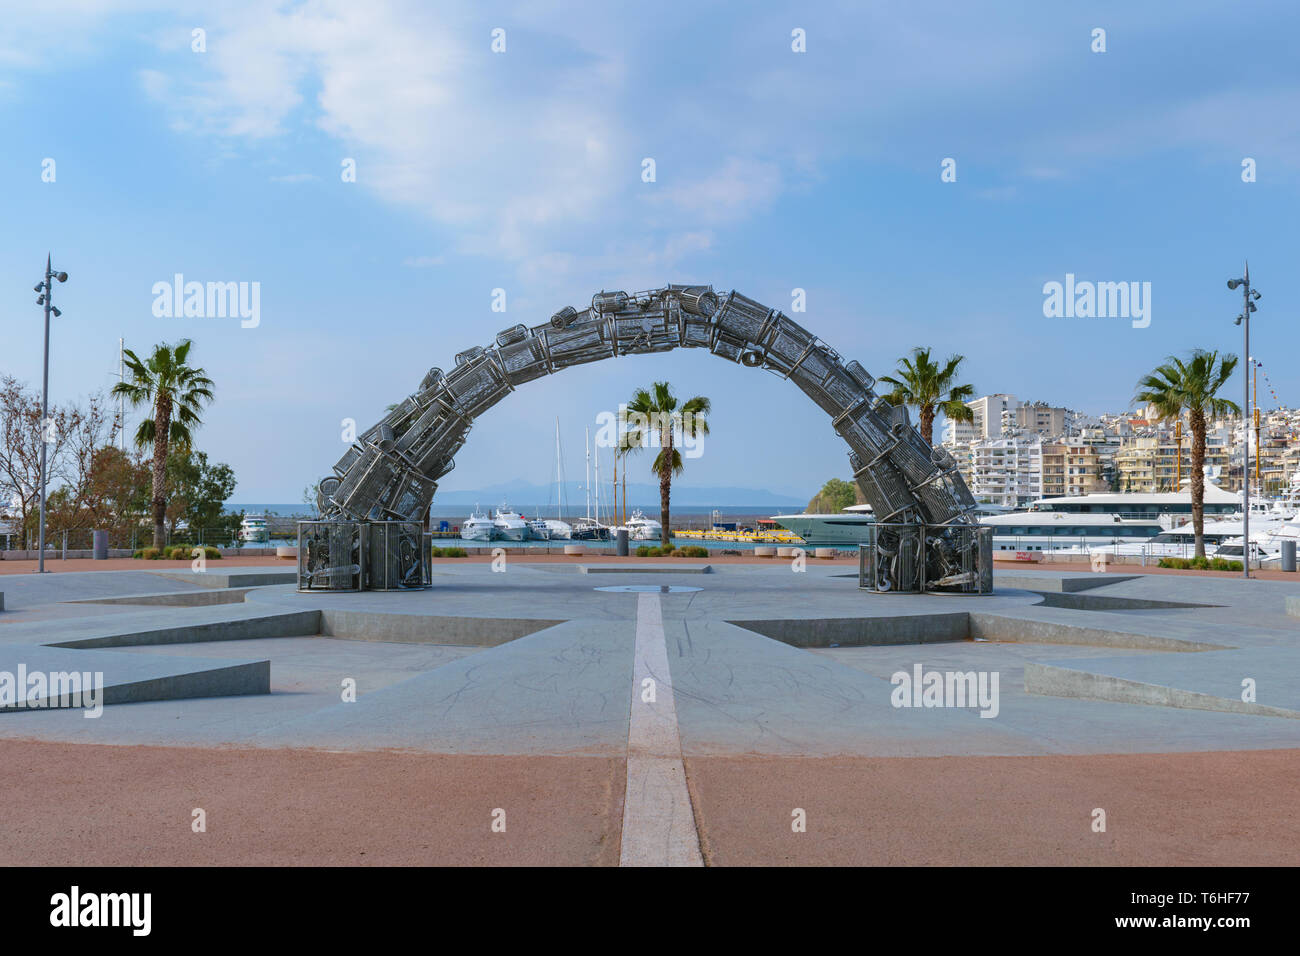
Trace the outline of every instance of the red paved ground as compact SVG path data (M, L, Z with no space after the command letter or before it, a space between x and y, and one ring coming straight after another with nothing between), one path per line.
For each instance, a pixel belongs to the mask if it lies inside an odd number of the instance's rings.
M617 863L625 769L621 758L451 756L392 753L343 754L315 751L127 747L6 741L0 744L5 769L0 787L0 865L605 865ZM199 806L207 812L207 833L192 833L192 810ZM491 832L492 810L505 809L506 832Z
M687 758L687 772L709 865L1295 865L1300 863L1300 814L1296 814L1296 794L1300 784L1300 750L1182 754L1014 757L886 758ZM792 833L792 809L806 810L807 832ZM1107 811L1107 832L1091 831L1093 808Z
M0 865L356 865L613 865L618 860L625 768L622 759L563 757L499 757L275 750L119 747L21 741L1 743L6 771L0 789ZM688 757L687 769L706 858L711 865L1296 865L1300 860L1300 817L1294 810L1300 780L1300 750L1258 752L1062 757L832 758ZM192 808L207 810L208 833L191 832ZM1091 832L1093 808L1107 810L1107 833ZM807 812L807 833L791 832L791 809ZM506 809L506 834L491 833L491 812Z
M105 560L79 559L58 560L47 558L45 564L47 573L134 570L189 570L191 560L146 560L127 558L113 558ZM288 571L296 567L294 559L276 559L273 554L269 557L229 557L209 562L215 568L283 565ZM33 559L20 561L0 560L0 575L35 573L38 569L38 561Z

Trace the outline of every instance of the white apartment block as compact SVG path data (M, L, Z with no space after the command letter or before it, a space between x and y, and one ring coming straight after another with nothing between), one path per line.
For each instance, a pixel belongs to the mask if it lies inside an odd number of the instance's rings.
M1014 429L1016 412L1022 403L1012 395L1000 393L979 398L967 403L974 417L971 423L960 423L950 420L945 421L942 443L952 449L963 449L969 443L977 440L1000 437L1008 432L1008 423Z
M943 445L951 449L961 447L964 451L964 446L980 437L973 424L955 421L948 418L945 422L942 441Z
M1012 507L1024 507L1043 497L1043 451L1040 435L979 439L970 444L968 468L961 469L966 474L971 492L977 502Z
M973 427L976 439L1000 438L1004 433L1004 422L1014 424L1016 411L1022 404L1014 395L998 393L973 400L967 404L974 414Z

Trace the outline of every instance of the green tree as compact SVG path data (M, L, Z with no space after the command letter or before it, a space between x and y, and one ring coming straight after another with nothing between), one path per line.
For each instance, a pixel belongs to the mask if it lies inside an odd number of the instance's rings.
M150 467L137 449L133 454L107 444L96 451L86 502L92 516L91 527L109 530L110 542L116 542L116 546L125 547L132 542L133 536L147 520L150 508Z
M927 444L932 444L933 423L937 412L942 412L946 418L959 422L973 421L973 412L965 403L974 397L975 389L971 384L954 384L958 369L965 357L961 355L953 355L941 366L932 360L930 348L913 348L912 358L900 358L896 376L884 376L879 381L892 386L892 391L885 398L893 405L911 405L918 409L920 432Z
M638 389L627 404L627 416L630 433L636 435L638 448L643 446L656 435L660 449L650 469L659 478L661 505L661 546L670 547L670 502L672 478L684 470L683 459L674 444L674 434L680 432L684 439L708 435L707 416L712 409L708 397L696 396L680 404L667 382L654 382L649 389Z
M167 453L171 442L192 445L192 429L201 424L200 411L204 404L211 402L213 382L202 369L187 364L192 342L185 338L174 346L159 343L147 361L142 361L132 350L124 350L125 362L131 378L115 385L111 393L123 395L134 407L150 405L151 415L142 421L135 435L135 443L141 449L152 446L152 512L154 531L154 548L164 546L167 495L166 480Z
M201 529L205 541L223 540L236 534L244 514L225 514L225 503L234 492L237 482L231 467L224 463L210 463L206 453L193 451L188 445L177 444L172 447L168 457L167 474L169 493L167 520L173 535L179 522L185 522L190 530L192 542Z
M836 478L832 478L826 482L819 493L810 501L807 509L809 513L834 513L839 512L857 503L857 496L856 487L850 482Z
M1205 558L1203 534L1204 466L1208 415L1240 414L1240 408L1233 401L1217 397L1218 392L1230 377L1239 360L1232 354L1219 355L1217 351L1196 349L1191 352L1188 362L1172 355L1138 382L1134 402L1153 405L1160 420L1177 419L1186 412L1192 437L1190 475L1191 505L1196 557Z

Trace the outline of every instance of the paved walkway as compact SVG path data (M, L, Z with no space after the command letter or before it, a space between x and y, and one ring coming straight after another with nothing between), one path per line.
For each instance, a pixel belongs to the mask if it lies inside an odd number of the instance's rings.
M251 838L288 805L299 805L321 833L350 833L358 815L397 813L412 780L467 815L461 839L425 821L417 829L437 859L424 860L406 840L370 833L379 862L751 863L763 862L1138 862L1205 862L1238 838L1239 862L1295 862L1300 842L1272 794L1294 792L1300 773L1300 619L1286 613L1291 582L1013 568L999 573L999 593L987 597L876 595L858 592L851 566L646 561L632 574L520 556L499 573L483 562L440 563L429 592L299 595L291 585L213 589L167 569L7 576L0 622L0 671L85 656L120 685L267 664L270 692L210 697L200 690L106 707L97 720L71 708L0 714L0 735L31 758L102 779L93 802L59 786L22 815L29 833L88 812L111 831L127 813L144 834L205 801L245 821L211 858L182 835L157 833L155 862L352 861L362 844L327 840L296 856L289 842ZM162 767L181 771L216 751L225 774L158 788ZM1098 806L1125 823L1102 842L1071 829ZM939 673L937 707L899 682ZM100 863L124 859L110 841L89 840ZM23 775L7 775L3 796L22 803ZM928 844L918 820L947 807ZM972 675L971 698L951 696L963 683L945 675ZM485 824L499 808L508 821L504 836ZM565 773L590 783L565 791Z

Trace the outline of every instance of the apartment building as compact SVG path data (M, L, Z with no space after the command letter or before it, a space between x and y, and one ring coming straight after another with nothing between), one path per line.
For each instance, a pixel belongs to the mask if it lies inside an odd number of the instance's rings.
M1043 446L1039 435L980 439L969 445L966 467L962 469L972 494L977 502L1010 507L1025 507L1043 496Z
M1172 433L1151 435L1142 435L1125 439L1114 455L1115 479L1119 492L1149 493L1179 490L1179 475L1184 480L1189 479L1191 464L1191 438L1185 436L1181 443L1181 450ZM1240 462L1236 468L1237 475L1232 475L1229 447L1220 440L1210 437L1207 442L1205 464L1212 467L1220 477L1215 481L1228 490L1233 490L1234 480L1240 488Z
M1074 496L1109 491L1109 482L1105 479L1103 458L1095 446L1078 443L1049 443L1042 446L1042 492L1044 497Z
M1036 434L1045 439L1052 439L1066 434L1070 413L1065 407L1048 406L1043 402L1021 404L1007 414L1007 425L1010 431L1028 432Z
M975 399L967 404L975 416L972 425L975 439L990 439L1002 437L1004 433L1004 426L1010 421L1014 421L1014 413L1022 405L1014 395L999 393Z

